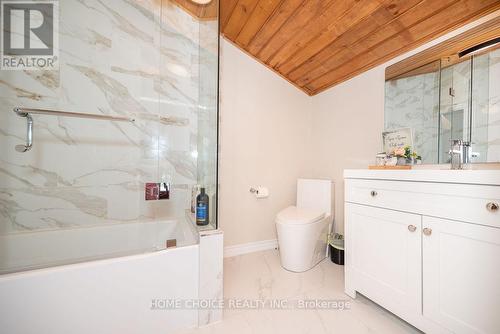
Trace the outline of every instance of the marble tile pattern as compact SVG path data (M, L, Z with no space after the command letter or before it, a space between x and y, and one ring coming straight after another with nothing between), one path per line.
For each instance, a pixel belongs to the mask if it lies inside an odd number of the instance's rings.
M438 147L439 127L438 123L439 111L439 73L429 73L390 81L386 82L385 97L385 130L392 130L402 128L411 128L413 135L413 142L414 150L422 156L423 163L437 163L438 155Z
M222 231L218 230L216 231L206 231L200 232L199 250L200 254L199 263L199 294L198 298L201 300L223 300L223 256L224 244ZM222 309L216 308L199 308L198 321L199 326L202 326L217 322L222 320Z
M2 106L0 113L0 234L4 234L105 224L183 218L185 210L190 204L192 185L199 183L200 170L208 171L201 181L215 183L214 153L216 149L216 129L204 129L214 126L217 101L217 36L205 35L215 39L207 50L200 44L203 30L209 30L178 7L165 1L161 7L156 0L65 0L60 2L60 69L56 71L4 71L0 73L0 99ZM136 123L129 123L35 115L34 146L32 151L22 154L14 150L15 145L25 143L26 122L11 111L17 106L135 117ZM144 182L172 182L171 201L144 202ZM201 165L198 156L205 159Z
M488 117L487 129L487 157L485 161L490 162L500 162L500 49L498 49L488 54L489 62L488 89L489 93L488 100L488 109L487 113ZM484 113L485 113L485 109L478 111Z
M224 309L224 321L212 325L175 332L177 334L216 334L233 333L244 334L248 333L271 334L281 333L294 334L312 333L316 334L337 333L362 334L396 334L401 333L416 334L421 332L358 293L357 299L352 299L344 293L344 267L333 264L330 260L326 259L309 271L302 273L294 273L284 270L280 265L278 250L273 250L243 255L224 259L224 300L261 300L265 301L276 300L336 300L350 303L350 309L272 309L268 308L248 309Z
M486 162L488 158L489 108L489 97L490 93L489 84L490 79L489 76L489 67L490 59L488 54L474 58L472 76L472 108L473 116L471 122L471 141L473 144L473 152L480 156L473 158L474 162Z

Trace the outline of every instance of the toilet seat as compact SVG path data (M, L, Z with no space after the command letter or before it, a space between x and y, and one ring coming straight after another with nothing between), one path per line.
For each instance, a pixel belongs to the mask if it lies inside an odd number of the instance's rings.
M276 221L277 224L286 225L305 225L315 223L321 221L325 217L325 213L319 210L315 209L298 208L295 206L290 206L277 214Z

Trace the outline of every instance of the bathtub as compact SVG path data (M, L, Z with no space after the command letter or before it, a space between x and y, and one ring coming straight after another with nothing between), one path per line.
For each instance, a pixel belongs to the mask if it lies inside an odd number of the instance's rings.
M0 332L8 334L48 333L53 334L126 333L169 333L178 329L198 326L201 319L213 317L196 309L153 308L154 300L195 300L218 289L222 292L222 232L216 231L199 235L188 222L165 221L161 222L124 224L102 227L22 234L1 237L0 262L4 270L16 271L20 268L36 267L34 260L22 253L33 254L33 250L39 250L37 261L41 261L46 268L6 273L0 276ZM177 247L165 248L166 240L176 239ZM220 264L220 271L214 272L213 263ZM104 255L114 258L98 259ZM207 287L201 293L200 286ZM200 257L206 259L200 264Z

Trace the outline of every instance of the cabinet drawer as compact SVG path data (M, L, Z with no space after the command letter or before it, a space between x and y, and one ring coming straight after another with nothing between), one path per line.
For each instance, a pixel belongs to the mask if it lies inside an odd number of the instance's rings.
M493 211L488 209L488 203L500 204L500 186L434 183L398 181L354 179L345 179L345 198L347 202L379 207L424 215L449 219L491 226L500 228L500 210Z

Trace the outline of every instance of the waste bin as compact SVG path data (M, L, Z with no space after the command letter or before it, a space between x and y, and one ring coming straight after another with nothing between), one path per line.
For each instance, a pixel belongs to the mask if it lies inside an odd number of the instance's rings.
M340 265L344 265L344 239L343 235L336 233L334 235L329 238L329 246L331 261L336 264Z

